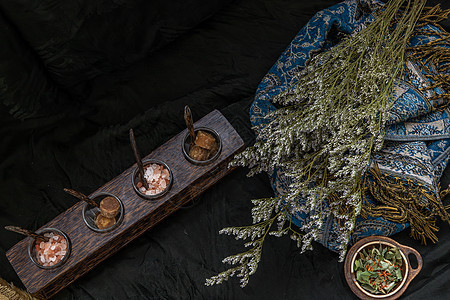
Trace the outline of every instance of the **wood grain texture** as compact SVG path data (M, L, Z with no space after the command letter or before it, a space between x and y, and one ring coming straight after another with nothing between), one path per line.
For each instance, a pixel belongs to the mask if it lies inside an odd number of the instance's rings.
M100 263L175 211L180 207L200 194L230 172L233 168L228 168L228 163L234 154L242 150L244 146L243 140L220 112L216 110L195 123L195 127L200 126L209 127L217 131L221 138L223 145L221 153L217 160L208 165L202 166L195 165L187 161L181 150L182 140L186 134L187 129L177 135L142 159L158 159L164 161L171 168L173 175L173 184L170 191L161 198L153 200L146 200L138 196L131 184L131 177L136 166L135 164L91 194L102 192L107 192L115 195L121 199L124 205L125 214L122 223L113 231L105 233L97 233L89 229L83 221L82 216L83 201L78 202L70 208L42 227L43 228L51 227L59 229L67 234L72 244L72 250L70 256L65 264L53 270L43 270L32 263L27 254L27 248L32 238L26 238L15 245L5 254L25 286L30 293L47 298L52 296Z

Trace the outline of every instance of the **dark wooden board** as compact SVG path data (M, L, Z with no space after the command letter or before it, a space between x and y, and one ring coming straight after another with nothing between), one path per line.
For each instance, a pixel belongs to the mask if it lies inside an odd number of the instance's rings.
M185 159L181 150L181 142L185 135L187 130L180 133L142 159L152 158L164 161L171 169L173 173L173 184L169 192L161 198L154 200L146 200L138 196L132 186L131 177L136 165L135 164L91 194L102 192L112 193L120 198L124 204L125 215L121 224L111 232L103 233L97 233L89 229L83 221L82 216L83 201L78 202L41 228L53 227L61 230L68 235L72 245L72 250L70 256L64 265L52 270L42 269L33 264L28 256L27 248L31 238L25 238L8 250L6 256L29 292L38 296L47 298L52 296L100 263L175 211L181 206L200 194L233 170L227 166L234 154L242 150L244 146L244 142L222 114L217 109L195 123L196 127L203 126L211 128L217 131L222 140L222 150L220 156L209 165L201 166L193 165Z

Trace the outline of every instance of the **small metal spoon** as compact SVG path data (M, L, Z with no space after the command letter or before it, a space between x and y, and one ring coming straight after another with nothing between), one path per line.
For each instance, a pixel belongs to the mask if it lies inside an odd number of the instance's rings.
M186 105L184 109L184 117L187 128L188 129L191 140L191 145L193 145L196 137L194 129L193 120L190 108Z
M64 191L69 194L77 198L86 202L92 206L99 208L99 206L95 201L91 199L87 196L81 193L71 189L64 188Z
M138 169L138 173L139 179L147 190L149 189L149 186L147 181L144 177L144 169L141 158L137 149L136 143L134 135L133 129L130 129L129 131L130 141L133 151L137 163Z
M47 242L51 239L50 238L32 231L15 226L5 226L4 228L9 231L15 232L23 235L31 237L35 239L39 239L44 241Z

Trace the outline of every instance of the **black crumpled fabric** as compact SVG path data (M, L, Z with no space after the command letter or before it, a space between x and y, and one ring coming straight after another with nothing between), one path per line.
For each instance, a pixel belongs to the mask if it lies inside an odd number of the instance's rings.
M229 0L126 0L68 0L64 1L46 0L24 0L20 1L0 1L0 8L10 22L14 24L21 33L23 38L31 47L43 62L52 78L69 92L76 99L83 98L88 95L90 87L88 80L102 74L119 69L123 69L147 56L152 52L164 46L211 16L232 0Z
M35 53L24 40L13 24L0 12L0 39L1 43L0 50L0 101L6 108L11 116L20 119L24 119L34 115L39 110L41 106L56 103L61 103L67 100L67 95L56 86L47 74L44 66Z
M92 89L82 101L45 105L31 117L23 121L12 118L5 106L0 107L0 276L20 287L24 287L3 254L23 237L1 229L6 225L15 225L31 229L37 229L74 204L74 199L62 191L65 186L90 193L119 174L135 162L128 140L128 129L133 127L141 154L149 153L184 128L183 107L189 104L195 121L215 109L221 110L247 143L252 144L254 137L248 118L248 110L258 83L302 26L318 11L339 1L329 0L309 1L287 0L236 0L162 48L124 69L105 73L88 80ZM265 174L246 178L246 169L241 168L230 174L195 200L192 207L182 209L170 216L56 295L56 299L355 299L345 281L343 267L336 254L317 244L314 251L302 254L288 237L267 239L259 268L243 290L235 278L221 285L210 287L204 285L205 279L228 268L221 261L224 257L244 250L243 243L217 233L223 227L251 224L251 199L272 196L272 190ZM439 244L425 246L409 237L407 232L394 235L394 240L419 250L424 260L424 267L404 295L404 299L445 299L450 297L450 247L449 226L440 223ZM446 170L440 184L446 187L450 182L450 171ZM450 3L442 3L444 7L450 8ZM448 20L444 25L450 29Z

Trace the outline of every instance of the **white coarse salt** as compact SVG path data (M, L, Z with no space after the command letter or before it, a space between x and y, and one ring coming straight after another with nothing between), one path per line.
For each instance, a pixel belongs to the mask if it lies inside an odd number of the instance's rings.
M170 178L170 174L167 168L162 165L156 164L150 164L145 166L144 177L147 182L149 187L148 190L143 186L139 188L140 192L147 195L155 195L160 193L164 191L168 185Z
M47 242L40 242L35 244L36 249L37 253L36 254L37 262L44 266L48 267L53 266L59 263L63 258L66 253L67 246L67 242L65 238L56 234L50 233L43 234L51 239ZM61 250L56 250L59 248Z
M166 181L165 180L161 180L160 183L160 187L163 189L165 189L167 185L166 186Z
M153 168L149 167L147 167L144 174L144 178L148 181L152 179L151 178L153 177Z

